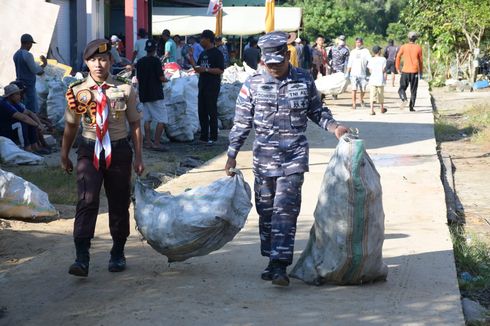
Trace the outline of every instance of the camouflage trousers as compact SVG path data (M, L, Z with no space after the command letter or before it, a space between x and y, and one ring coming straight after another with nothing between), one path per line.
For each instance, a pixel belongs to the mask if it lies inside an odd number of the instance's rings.
M254 184L256 209L259 215L259 228L261 243L261 254L273 260L279 260L291 264L293 259L294 245L297 218L299 214L301 205L301 190L304 179L303 173L292 174L292 175L277 177L267 177L256 175Z

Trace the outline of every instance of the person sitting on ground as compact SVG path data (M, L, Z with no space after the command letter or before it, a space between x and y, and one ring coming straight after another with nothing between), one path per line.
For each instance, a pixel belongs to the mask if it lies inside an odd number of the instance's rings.
M160 151L167 151L168 149L160 144L161 137L166 123L168 123L168 117L166 105L163 100L164 96L162 87L162 83L167 81L164 75L160 60L155 56L157 43L152 40L147 40L145 49L147 52L147 56L140 59L136 65L136 70L138 81L139 98L143 108L144 126L145 137L144 142L144 148ZM153 144L151 140L151 124L153 120L157 122Z
M36 114L29 110L25 109L21 102L22 97L21 92L23 91L14 84L9 84L4 89L4 97L0 102L0 136L9 138L17 144L21 146L24 150L38 154L50 154L47 151L39 147L38 142L37 129L43 130L45 127L40 121Z
M384 86L386 82L386 59L381 54L381 46L375 45L372 49L374 56L368 63L367 68L369 69L370 75L369 83L370 87L370 99L371 115L375 115L374 106L374 102L376 102L380 105L381 109L381 113L385 113L387 111L384 107Z

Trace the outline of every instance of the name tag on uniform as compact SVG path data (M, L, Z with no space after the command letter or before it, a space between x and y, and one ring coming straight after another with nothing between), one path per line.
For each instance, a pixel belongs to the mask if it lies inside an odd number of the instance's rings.
M287 85L287 96L291 98L303 97L307 97L308 95L308 89L306 84L302 83L293 83Z
M277 96L277 85L271 85L265 84L267 85L262 85L258 87L255 97L258 100L276 100Z

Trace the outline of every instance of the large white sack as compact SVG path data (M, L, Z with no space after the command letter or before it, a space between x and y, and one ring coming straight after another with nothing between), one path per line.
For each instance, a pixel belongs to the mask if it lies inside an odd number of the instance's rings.
M42 217L56 216L58 213L49 201L48 195L33 184L9 172L0 169L0 217L5 218L24 218L34 219Z
M217 102L218 115L218 119L221 123L223 129L230 129L233 125L234 118L235 114L236 100L240 91L242 84L238 82L231 84L222 84L221 87Z
M11 139L4 137L0 137L0 160L6 164L15 165L22 165L24 164L29 165L33 165L40 164L44 162L44 158L40 156L30 152L25 151L17 146Z
M168 118L169 120L165 127L166 133L170 140L181 141L191 141L194 139L194 135L199 129L199 124L197 103L198 89L198 81L197 76L191 75L178 78L172 79L171 83L164 84L164 101L167 106Z
M46 104L46 111L48 119L55 123L56 128L60 130L64 128L64 124L60 124L60 121L64 122L64 113L67 106L67 101L65 96L67 87L62 80L52 79L47 82L49 92L47 97Z
M310 233L308 244L291 272L291 276L301 279L310 284L320 285L325 283L344 284L357 284L386 279L388 270L382 259L382 249L384 238L384 213L382 203L382 193L380 177L372 161L365 150L363 140L348 135L341 138L325 172L316 208L314 213L315 221Z
M244 225L251 208L251 191L249 186L244 180L241 172L237 171L236 175L232 177L224 177L206 186L198 187L176 196L165 193L159 193L137 181L135 188L135 218L138 230L153 248L167 257L169 262L182 261L195 256L202 256L219 249L234 238Z
M325 95L338 95L344 92L349 83L349 79L345 77L344 73L339 72L333 74L319 77L315 80L315 84L319 92Z

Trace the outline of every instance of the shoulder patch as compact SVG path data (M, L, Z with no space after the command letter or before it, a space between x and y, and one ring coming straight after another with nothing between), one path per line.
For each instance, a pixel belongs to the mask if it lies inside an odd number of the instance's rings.
M115 78L117 81L122 82L126 84L131 85L131 80L127 78L119 76L120 75L116 75Z
M68 88L71 88L78 85L82 83L86 80L86 78L82 78L84 79L77 80L73 82L70 84L69 84Z

